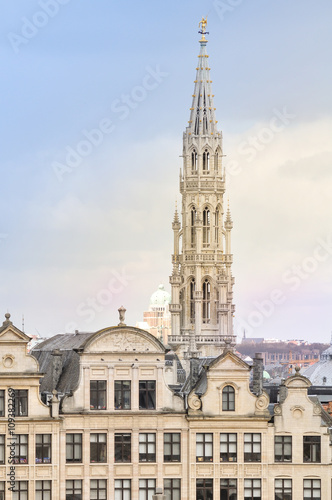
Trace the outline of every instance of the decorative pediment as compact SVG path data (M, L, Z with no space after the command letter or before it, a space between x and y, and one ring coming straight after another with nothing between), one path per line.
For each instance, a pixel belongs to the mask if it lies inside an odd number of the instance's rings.
M30 337L29 337L15 327L11 325L6 328L1 330L0 331L0 342L8 343L15 342L26 343L30 341Z
M117 327L113 329L103 330L96 333L92 338L91 336L84 348L85 352L121 352L150 353L164 353L165 349L158 339L157 339L147 332L136 328L121 327Z
M211 364L209 368L209 372L216 370L231 371L238 370L250 372L251 367L235 354L231 350L220 356Z

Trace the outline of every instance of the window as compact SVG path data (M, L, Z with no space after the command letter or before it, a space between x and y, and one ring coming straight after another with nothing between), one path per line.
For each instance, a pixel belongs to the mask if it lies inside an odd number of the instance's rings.
M0 481L0 500L5 500L5 481Z
M261 462L261 433L244 433L244 462Z
M14 490L12 494L12 500L28 500L28 481L15 481Z
M5 392L4 390L0 390L0 417L5 416Z
M156 405L156 382L152 380L147 381L139 381L139 409L155 409Z
M0 464L5 464L5 435L0 435Z
M205 462L209 461L213 461L213 434L207 433L196 433L196 461L199 462L201 461Z
M235 433L224 433L220 434L220 461L232 461L236 462L237 460L237 434Z
M131 436L130 432L125 434L115 434L115 439L114 443L115 449L114 453L115 457L115 462L131 462Z
M292 500L292 480L290 479L276 479L275 482L275 500Z
M66 500L82 500L82 480L66 480Z
M139 436L139 462L156 462L156 433L140 433Z
M164 462L179 462L181 459L180 455L181 455L181 433L164 433Z
M244 482L244 500L261 500L261 480L259 479L245 479Z
M51 481L49 480L37 480L35 484L35 500L51 500Z
M304 500L321 500L321 481L318 479L304 479L303 488L303 496Z
M235 411L235 391L233 387L229 385L228 385L223 388L222 395L222 410L225 411Z
M166 498L166 500L180 500L181 498L181 480L179 479L164 479L164 494Z
M191 158L191 165L192 173L195 173L197 170L197 153L195 149L192 151Z
M76 433L68 433L66 436L66 461L67 463L74 462L82 462L82 434Z
M190 322L194 324L195 318L195 279L193 278L190 283Z
M90 384L90 409L95 410L106 410L106 381L104 380L96 380L92 381L91 379Z
M203 284L203 306L202 317L203 323L209 323L210 321L211 314L210 313L210 285L209 281L206 279Z
M114 500L131 500L131 480L129 479L116 479L114 485Z
M321 461L321 440L320 436L303 436L303 461L306 462L315 462L317 463Z
M207 206L203 211L203 247L208 247L210 244L210 212Z
M191 247L194 248L196 244L196 229L195 225L196 221L196 210L197 209L193 208L191 210Z
M292 461L292 437L290 436L275 436L275 461L277 462Z
M218 151L215 152L214 163L214 169L216 173L218 172L219 168L219 155Z
M35 460L36 464L43 463L51 463L51 434L37 434L36 437L36 455Z
M196 500L213 500L213 479L196 479Z
M91 433L90 436L90 462L92 463L96 462L101 463L106 463L107 459L107 440L106 433Z
M209 158L209 153L207 149L206 148L203 154L203 173L207 173L210 169Z
M156 480L154 479L140 479L139 482L139 500L152 500L152 496L155 495L156 484Z
M114 382L114 408L117 410L126 410L131 408L131 381L124 381L120 380Z
M16 464L27 464L28 462L28 435L24 435L23 434L19 435L16 435L15 452L15 456L14 460Z
M28 414L28 390L15 390L15 416L27 416Z
M237 480L235 479L221 479L220 482L220 500L237 500Z
M103 479L91 479L90 482L90 499L99 500L106 500L107 498L107 480Z
M215 243L218 244L219 242L219 210L217 209L215 213Z

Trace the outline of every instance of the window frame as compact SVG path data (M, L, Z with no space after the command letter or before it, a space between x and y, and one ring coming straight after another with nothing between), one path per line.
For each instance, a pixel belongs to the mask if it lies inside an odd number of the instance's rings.
M275 478L275 500L292 500L292 479L290 478Z
M165 432L164 435L164 462L181 462L181 433L177 433ZM166 453L166 448L168 448L168 446L170 450L169 453ZM178 447L178 452L177 450Z
M107 479L96 479L92 478L94 479L90 479L90 499L91 497L97 500L103 500L107 499ZM96 492L96 496L91 495L92 492ZM100 496L101 493L105 493L105 496ZM93 483L95 483L95 485L93 488Z
M131 380L114 380L114 410L131 410ZM123 384L129 384L129 388L125 388ZM129 400L129 403L126 403L126 400Z
M5 390L1 389L0 392L0 417L4 417L5 415Z
M321 436L313 435L303 435L303 463L321 463Z
M80 479L67 479L66 482L66 500L82 500L82 480Z
M316 479L318 478L312 479L304 478L303 481L303 499L306 500L321 500L322 496L321 495L321 479ZM308 494L308 489L310 492L310 496L305 496L306 491ZM314 486L314 483L319 483L319 488ZM310 487L306 487L305 483L309 483L310 481ZM319 490L320 497L319 495L319 497L314 493L318 491Z
M196 462L213 462L213 433L196 433ZM202 448L202 453L199 453L199 448ZM211 450L210 455L208 451L208 450L211 446ZM211 440L207 440L207 438L211 438Z
M226 477L228 478L220 478L220 500L237 500L237 496L238 492L237 487L237 479L235 478L230 478ZM222 493L225 492L225 494Z
M114 500L131 500L131 479L123 479L115 478L114 481ZM125 483L129 482L129 488ZM117 485L117 483L121 483L121 486ZM129 491L129 495L126 495L126 491L128 493Z
M15 389L15 398L14 396L15 404L15 417L21 417L28 416L28 390L26 389Z
M83 455L83 438L82 433L66 433L66 463L82 463ZM68 458L68 449L72 449L72 453L71 453L73 458ZM78 449L80 457L76 459L77 451ZM80 436L80 441L76 441L76 436ZM69 441L69 436L73 436L72 441Z
M15 456L13 459L15 464L17 465L28 464L29 456L29 435L27 434L16 434L15 451ZM24 447L26 447L26 453L23 452Z
M156 491L156 479L152 478L140 478L139 481L139 497L137 497L141 500L141 492L144 492L144 500L152 500L152 495L155 495ZM142 484L145 483L144 485Z
M261 462L262 438L262 437L261 433L244 433L244 462ZM259 452L255 451L254 452L254 448L259 444ZM251 436L251 440L246 440L246 436ZM259 441L254 439L254 436L259 436ZM246 451L246 447L250 447L250 451Z
M38 464L46 464L44 463L51 464L52 462L52 434L36 434L35 441L35 463ZM39 444L37 441L38 436L39 437L41 438L41 442ZM49 458L45 456L48 451ZM42 457L38 457L38 454L42 455L40 456ZM47 442L47 439L49 439L49 442Z
M274 461L277 462L292 462L292 436L288 435L277 435L275 436L274 449ZM290 453L287 454L287 451L285 451L288 446L290 447ZM280 453L277 453L277 448L279 448L280 446ZM286 442L286 440L288 441L290 442ZM276 441L278 440L279 442Z
M12 497L13 500L27 500L28 498L28 481L26 480L18 480L20 481L15 481L14 489Z
M4 465L6 462L6 435L4 434L0 434L0 465Z
M245 478L244 481L244 500L261 500L262 496L262 483L260 478ZM250 488L250 496L246 495L246 489L249 490ZM259 490L259 496L255 495L255 491Z
M139 410L156 410L156 380L139 380Z
M139 462L150 462L155 463L156 461L156 433L139 433ZM149 449L151 446L154 451L150 453ZM145 451L141 451L141 447L145 449Z
M181 500L181 479L179 478L164 478L163 484L164 490L165 500Z
M100 410L104 411L107 410L107 380L90 380L90 410L97 411L95 410ZM96 404L92 404L95 400ZM92 387L94 385L97 387Z
M196 500L213 500L213 478L196 478Z
M235 411L235 390L233 386L229 384L228 384L223 387L222 392L222 411Z
M37 496L37 492L41 492L41 497L40 500L52 500L52 481L50 480L36 480L35 483L35 489L36 499L38 495ZM48 483L50 484L45 484Z
M131 433L114 433L114 463L131 463ZM121 459L118 459L119 455L121 456ZM126 438L130 437L126 442ZM129 453L127 452L129 448Z
M6 483L5 481L0 481L0 500L5 500Z
M97 463L107 463L107 433L90 433L90 464ZM96 455L96 461L91 459ZM95 437L95 441L92 440L92 437Z
M237 433L220 433L220 461L223 462L237 462ZM222 440L222 436L225 436L226 438L223 442ZM235 446L235 452L230 449ZM236 438L233 440L229 437L233 436ZM225 447L225 451L222 451L222 447Z

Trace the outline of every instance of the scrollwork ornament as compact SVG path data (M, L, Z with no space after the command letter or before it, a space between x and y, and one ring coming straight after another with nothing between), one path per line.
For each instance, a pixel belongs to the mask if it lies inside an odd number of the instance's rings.
M274 414L277 415L281 415L282 413L282 408L280 404L276 404L274 407Z
M202 405L202 403L199 397L195 394L191 394L188 399L188 404L189 408L196 411L201 409Z

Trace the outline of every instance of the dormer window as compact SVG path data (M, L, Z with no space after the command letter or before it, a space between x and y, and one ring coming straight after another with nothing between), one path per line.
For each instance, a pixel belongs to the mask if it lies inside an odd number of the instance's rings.
M235 391L233 387L229 385L228 385L223 388L222 395L222 410L225 411L235 411Z

